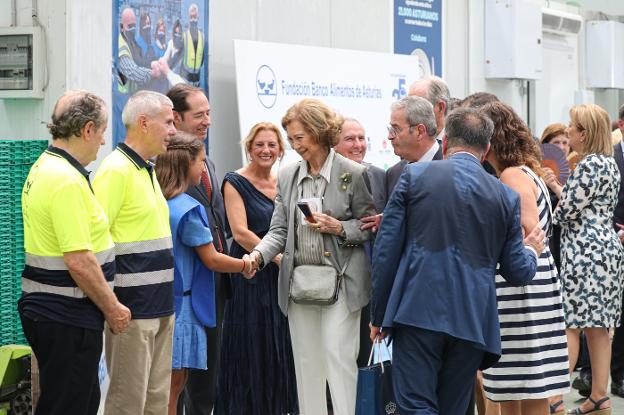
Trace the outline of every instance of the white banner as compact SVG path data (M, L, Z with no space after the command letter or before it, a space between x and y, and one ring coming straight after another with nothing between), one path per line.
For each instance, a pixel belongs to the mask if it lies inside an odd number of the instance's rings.
M391 103L407 95L408 86L421 76L418 58L414 56L377 53L372 52L235 40L234 45L240 130L243 138L254 124L264 121L272 122L281 127L281 119L289 107L305 97L319 98L343 116L355 118L361 122L366 131L368 148L365 160L386 170L398 161L387 138ZM282 163L300 159L293 150L288 150ZM243 149L243 162L246 162Z

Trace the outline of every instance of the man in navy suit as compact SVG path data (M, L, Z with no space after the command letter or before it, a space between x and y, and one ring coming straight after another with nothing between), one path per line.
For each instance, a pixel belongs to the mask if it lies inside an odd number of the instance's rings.
M388 138L392 145L395 154L403 159L387 170L385 178L386 200L389 199L406 165L413 162L422 162L442 159L441 147L435 138L437 129L436 118L434 112L433 105L424 98L414 96L410 96L393 103L391 107L390 123L388 127ZM363 223L362 230L372 228L373 232L377 231L383 214L379 211L377 215L361 218Z
M373 296L371 304L371 338L384 337L390 330L394 339L393 382L400 414L442 414L455 415L465 413L472 393L476 370L492 366L500 357L501 349L495 282L498 262L500 274L512 284L523 285L533 278L537 269L537 258L544 246L544 233L538 226L523 240L520 218L520 199L516 193L483 170L481 163L489 149L489 142L493 129L493 121L474 109L460 108L447 117L443 150L448 160L413 164L407 167L384 211L383 223L377 236L373 258Z
M409 96L391 104L391 112L388 138L391 142L396 155L401 157L401 161L390 168L386 173L386 179L387 199L389 199L406 165L413 162L422 162L442 159L441 147L436 138L437 125L433 106L426 99L415 96Z
M215 283L217 322L216 328L206 328L208 343L208 370L199 370L191 369L183 397L178 406L178 413L182 414L182 401L186 409L185 415L211 415L216 397L216 378L218 371L220 338L225 300L229 295L229 275L225 274L215 273ZM177 84L168 91L167 95L173 102L174 122L177 129L196 136L198 140L205 141L211 123L209 102L202 89L186 84ZM203 205L208 215L210 227L216 250L222 253L228 254L225 232L227 226L224 203L214 165L210 159L206 157L206 168L199 185L189 187L186 193L193 197Z

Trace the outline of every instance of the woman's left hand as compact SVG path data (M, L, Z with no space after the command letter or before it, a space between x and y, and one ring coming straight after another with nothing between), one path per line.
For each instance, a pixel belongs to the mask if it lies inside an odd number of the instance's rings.
M342 223L338 220L326 214L318 212L314 212L313 215L317 223L310 223L311 228L323 233L327 233L339 236L343 233L343 228Z

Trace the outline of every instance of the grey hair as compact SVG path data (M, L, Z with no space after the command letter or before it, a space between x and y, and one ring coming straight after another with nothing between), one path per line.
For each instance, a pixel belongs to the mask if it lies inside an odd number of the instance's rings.
M189 7L188 11L189 15L193 9L194 10L199 14L199 9L197 4L196 3L192 3Z
M146 90L141 90L131 96L123 110L122 115L122 119L124 126L128 129L137 123L139 117L142 115L152 118L156 116L167 106L173 109L173 103L168 97L158 92Z
M393 112L404 109L405 111L407 121L410 126L415 126L422 123L425 126L427 134L432 137L435 137L437 128L433 106L428 100L417 96L408 96L391 104L391 111Z
M434 105L441 101L445 103L445 116L448 109L450 98L450 92L447 84L442 78L435 76L429 76L424 79L428 82L427 95L427 99Z
M357 124L364 129L364 128L361 122L358 120L352 117L342 117L342 120L341 127L347 122L353 122Z
M484 113L476 109L460 107L451 112L446 118L445 125L445 130L448 150L454 147L468 147L483 152L486 150L494 130L494 124L490 118Z
M108 117L105 103L102 98L92 93L82 90L73 90L65 93L56 103L53 110L51 121L47 126L53 138L66 140L74 136L79 137L83 129L88 122L93 122L97 130L107 122ZM63 98L67 99L68 103L63 103L63 107L61 112L59 112L59 103L64 102Z
M445 102L445 114L450 111L448 110L451 98L448 86L442 78L435 76L426 76L416 81L410 86L410 90L415 87L425 87L426 93L426 99L434 106L440 102Z

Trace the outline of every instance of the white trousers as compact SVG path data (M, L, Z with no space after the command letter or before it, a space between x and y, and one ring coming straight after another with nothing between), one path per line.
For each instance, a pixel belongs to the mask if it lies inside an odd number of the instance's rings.
M301 305L290 302L288 316L294 360L297 382L300 415L327 415L326 392L326 381L329 385L335 415L355 415L355 408L358 367L356 361L359 349L359 338L360 310L349 312L342 292L339 300L331 306Z

